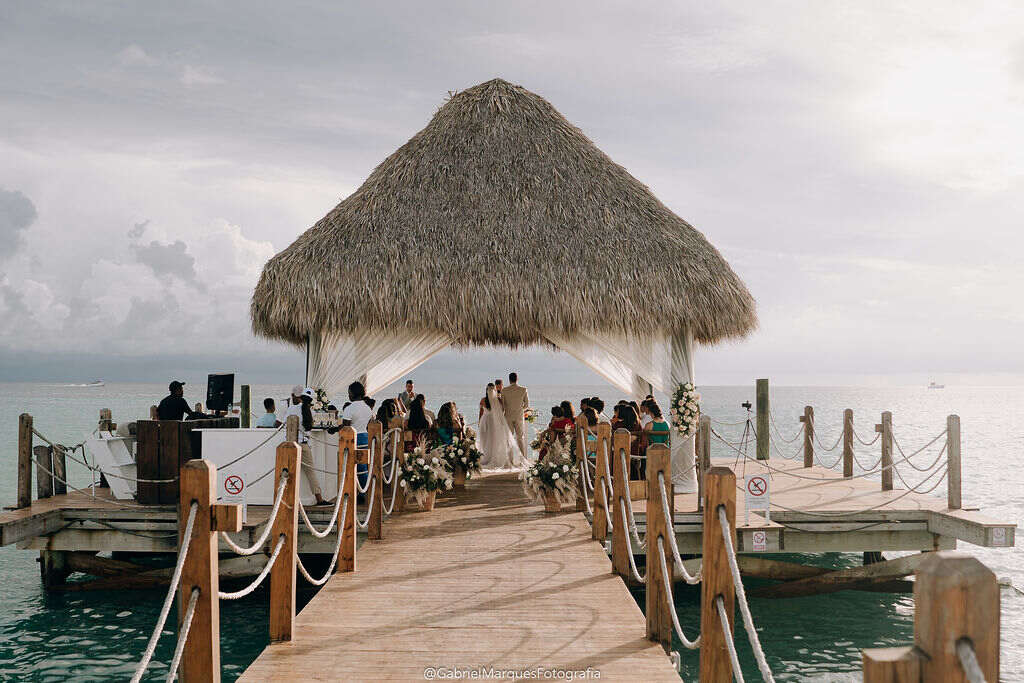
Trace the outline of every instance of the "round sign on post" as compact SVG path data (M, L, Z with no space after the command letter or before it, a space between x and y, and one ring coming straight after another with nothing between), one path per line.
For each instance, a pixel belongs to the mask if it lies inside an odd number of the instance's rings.
M768 487L766 479L760 476L755 476L748 479L747 486L748 493L752 496L759 496L764 495L767 491Z
M770 493L769 495L770 486L768 478L764 475L753 475L745 479L745 523L749 523L749 513L752 511L758 511L763 512L766 519L770 519L769 514L770 503L769 501Z
M238 495L244 490L244 483L240 476L232 475L226 478L224 482L224 487L226 492L232 495Z
M765 531L753 531L752 539L753 551L760 552L767 550L767 535Z

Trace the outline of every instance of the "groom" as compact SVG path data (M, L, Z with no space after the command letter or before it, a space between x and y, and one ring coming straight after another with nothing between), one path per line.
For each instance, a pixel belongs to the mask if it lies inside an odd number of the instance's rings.
M509 427L513 434L523 459L527 458L527 452L525 438L526 431L525 426L524 412L529 406L529 400L527 388L519 385L517 373L511 372L508 377L509 385L503 388L501 394L504 414Z

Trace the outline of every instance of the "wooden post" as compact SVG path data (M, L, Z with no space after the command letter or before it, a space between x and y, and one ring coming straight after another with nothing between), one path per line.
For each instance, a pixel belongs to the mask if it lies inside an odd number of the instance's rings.
M756 445L757 460L768 460L770 453L769 441L770 437L769 430L770 411L769 388L769 379L756 379Z
M383 490L383 471L384 449L382 437L383 433L381 423L374 419L369 422L367 428L370 451L373 455L373 461L370 471L370 491L372 500L368 502L372 507L368 524L367 537L371 540L378 540L382 538L383 507L384 503Z
M295 415L291 415L286 418L286 442L298 442L299 426L299 417Z
M948 507L952 510L961 509L961 447L960 418L956 415L948 415L947 420L947 457Z
M251 428L251 408L250 385L244 383L240 388L240 428Z
M31 506L33 430L33 419L30 414L24 413L19 416L18 447L18 486L17 509Z
M407 502L405 489L400 486L404 476L404 467L406 455L404 449L404 432L400 431L396 439L392 439L394 454L398 459L398 464L392 482L393 487L397 486L398 490L395 494L395 499L393 513L404 512ZM388 429L395 429L402 430L404 422L400 416L395 416L391 421Z
M917 571L914 589L915 615L915 645L927 655L921 665L922 680L933 682L959 682L967 680L956 653L956 642L964 637L970 640L986 680L999 681L1000 629L1000 590L995 574L974 557L953 551L940 551L930 554Z
M705 479L706 502L703 518L703 528L701 600L701 639L699 680L703 683L715 683L732 680L732 669L725 638L731 638L734 626L734 610L735 590L718 515L718 507L725 506L734 548L735 542L736 477L732 471L722 466L709 469ZM720 596L724 599L725 612L728 616L730 633L726 635L723 631L715 600Z
M698 430L699 439L698 440L699 447L697 454L698 496L698 511L703 510L705 493L704 476L711 466L711 459L710 455L711 445L711 418L706 415L701 415Z
M339 488L338 496L347 495L348 501L342 503L342 507L346 509L344 528L340 531L343 535L338 560L336 564L336 572L352 572L356 570L356 513L357 509L356 486L356 431L350 426L341 429L339 433L339 454L338 458ZM340 483L344 467L344 484ZM346 450L349 455L346 459Z
M53 493L53 485L54 481L52 475L53 468L52 461L52 447L45 445L40 445L33 448L33 453L36 467L37 491L37 499L42 499L51 497Z
M610 465L604 456L605 450L611 453L611 425L606 422L600 422L597 426L597 460L594 483L592 538L604 543L607 538L607 529L609 514L607 497L610 493L611 483L611 474L606 468L606 464Z
M279 444L276 450L275 494L279 486L283 471L287 470L288 475L277 517L273 521L269 543L272 550L282 535L284 539L280 553L270 573L269 637L272 642L291 641L293 636L293 626L296 610L296 579L297 533L301 452L299 444L289 441Z
M613 527L612 532L612 562L613 572L618 574L628 581L631 572L628 555L627 536L629 532L627 528L628 521L624 515L622 502L629 494L628 484L629 470L623 470L621 453L625 452L627 460L627 467L630 448L630 433L624 429L617 429L613 436L611 453L613 477L613 490L611 498Z
M893 443L892 430L892 414L888 410L882 413L880 424L876 425L876 432L881 432L881 490L886 491L893 489L893 475L892 471L893 467L892 450Z
M53 484L53 491L55 495L63 495L67 493L67 482L65 451L64 448L58 445L54 450L52 457L54 481Z
M814 466L814 434L815 432L813 410L813 406L805 406L803 416L801 416L799 421L804 424L803 435L803 465L806 469Z
M670 613L673 598L671 590L666 594L663 569L667 571L668 584L671 589L675 564L672 555L669 534L674 534L674 526L666 521L672 519L671 511L664 511L658 476L660 472L664 482L666 500L671 501L671 462L669 448L663 444L653 444L647 448L647 481L648 498L647 502L646 585L646 619L648 639L661 643L666 650L670 649L673 632L673 626ZM662 564L658 546L660 538L665 557L665 565Z
M199 594L179 670L180 680L185 683L220 681L219 583L218 544L213 518L213 509L216 493L216 467L205 460L191 460L180 469L179 504L178 508L179 528L179 552L187 552L178 590L178 622L180 630L193 590L198 588ZM184 536L192 502L198 503L191 539Z
M853 477L854 461L853 451L854 447L853 414L852 409L845 409L843 421L843 474L844 478L849 478Z
M582 471L589 466L587 463L586 446L587 444L586 435L589 425L585 415L581 412L576 419L576 437L577 446L575 455L577 468L579 476L577 497L576 501L575 510L581 512L586 510L586 499L589 495L586 485L586 476L590 473Z

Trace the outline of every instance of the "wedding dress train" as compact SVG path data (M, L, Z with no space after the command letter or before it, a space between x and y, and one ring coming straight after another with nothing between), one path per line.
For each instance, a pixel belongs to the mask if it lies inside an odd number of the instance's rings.
M482 453L481 464L481 469L508 469L519 466L521 462L521 455L512 432L508 425L495 390L489 389L487 393L487 397L490 408L485 407L484 412L480 419L477 441L477 448Z

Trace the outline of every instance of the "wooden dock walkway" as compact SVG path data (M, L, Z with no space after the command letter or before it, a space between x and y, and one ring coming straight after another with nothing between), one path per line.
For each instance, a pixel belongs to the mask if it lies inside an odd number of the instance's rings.
M239 680L423 680L426 668L469 670L600 670L600 680L679 681L678 676L660 644L646 640L644 616L621 579L612 573L606 553L591 537L591 527L581 512L547 513L526 499L515 474L496 474L472 479L465 490L440 497L433 512L405 514L388 519L383 541L368 541L359 548L356 573L336 574L296 618L294 641L269 646Z

